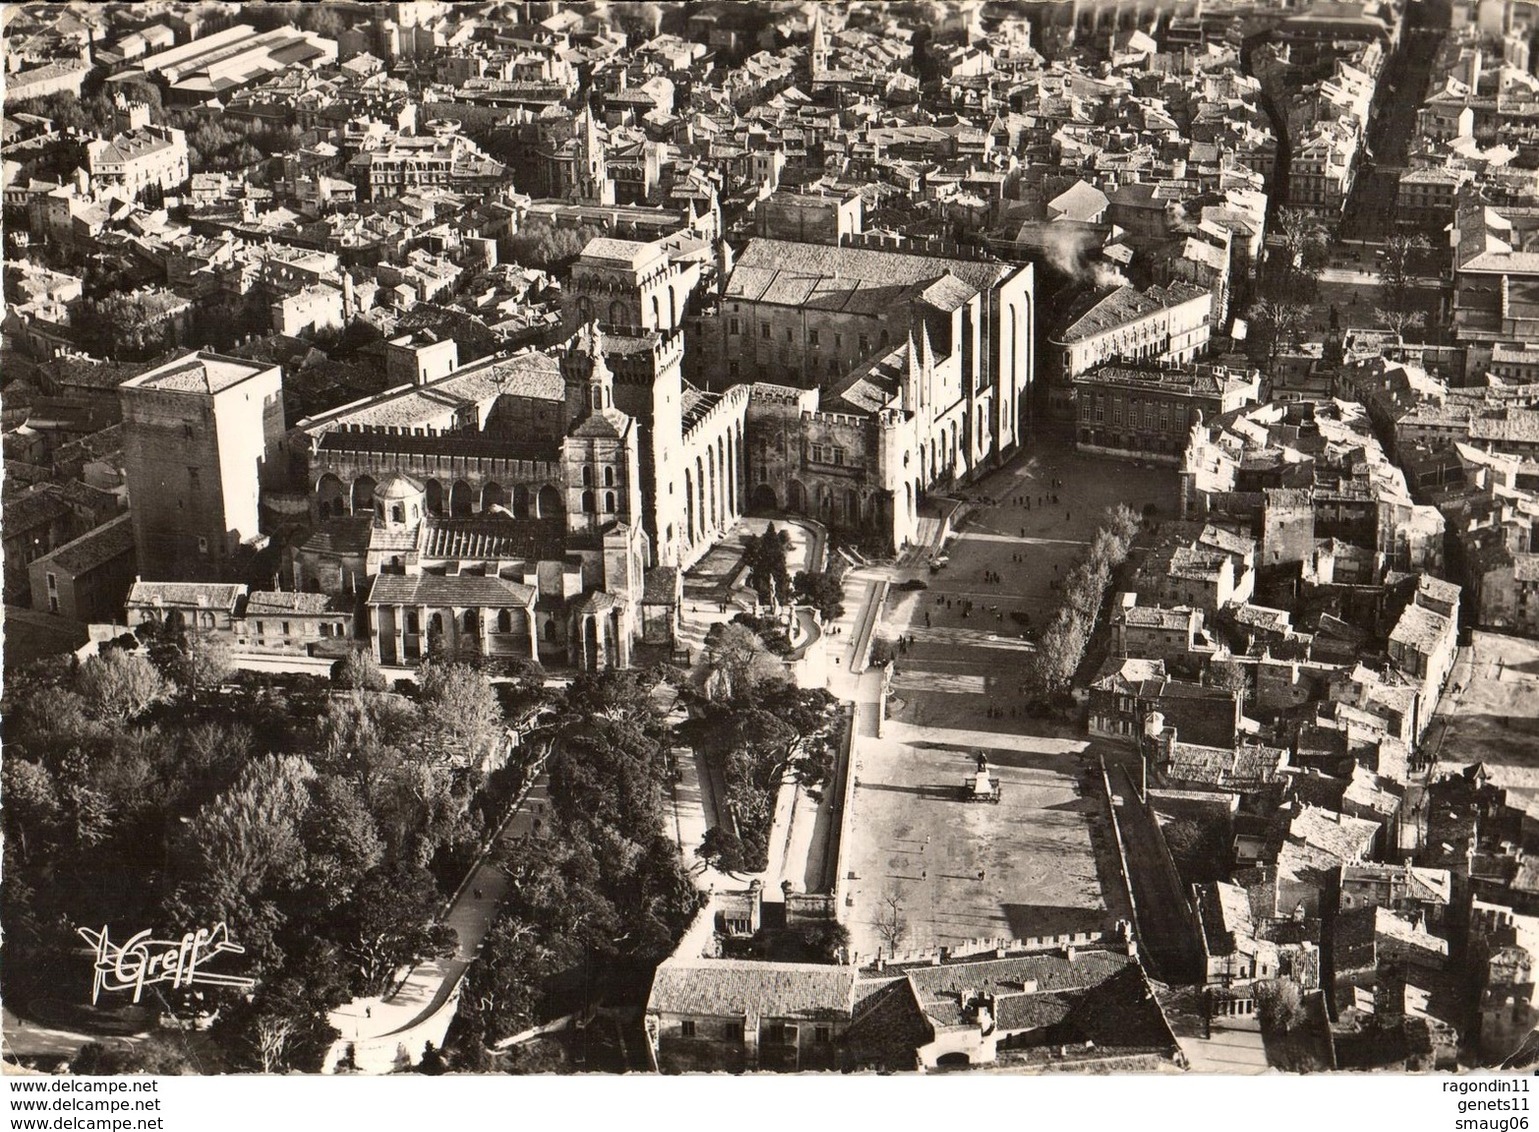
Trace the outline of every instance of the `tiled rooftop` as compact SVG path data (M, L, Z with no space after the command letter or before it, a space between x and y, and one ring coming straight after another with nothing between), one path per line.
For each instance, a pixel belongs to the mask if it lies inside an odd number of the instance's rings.
M854 967L798 963L774 963L745 960L668 958L657 968L647 1008L658 1013L741 1018L749 1014L777 1018L848 1017L853 1008L856 971Z
M270 366L201 351L174 360L122 383L124 388L141 388L167 392L206 394L217 394L271 368Z
M369 605L503 608L532 606L537 596L536 588L495 577L476 575L401 575L381 574L376 577L366 600Z

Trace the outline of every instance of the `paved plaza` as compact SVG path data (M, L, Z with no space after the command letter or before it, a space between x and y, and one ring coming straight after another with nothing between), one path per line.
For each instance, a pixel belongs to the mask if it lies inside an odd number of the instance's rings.
M1155 519L1174 518L1178 510L1177 479L1174 469L1079 455L1066 437L1051 435L1032 442L1028 454L968 489L967 496L996 502L975 504L972 517L950 543L948 566L932 574L921 563L903 575L924 580L929 588L911 593L894 586L879 635L913 637L913 646L898 660L894 717L909 723L1013 732L1027 728L1026 720L1009 714L1020 705L1020 684L1031 647L1011 613L1026 613L1038 628L1046 623L1061 601L1054 582L1064 577L1094 538L1107 508L1123 502L1140 512L1153 503ZM996 718L987 713L990 705L1004 714ZM1036 501L1057 494L1058 503Z
M1093 537L1105 509L1118 501L1171 518L1177 509L1174 471L1079 456L1066 439L1053 436L1032 443L1030 454L968 489L975 513L949 547L949 566L932 575L922 561L897 570L879 636L914 640L896 662L892 698L881 738L861 739L846 859L855 874L847 920L857 952L873 956L882 942L879 923L892 915L888 897L897 896L908 929L899 950L981 938L1018 937L1095 930L1129 916L1104 801L1092 782L1086 739L1075 729L1024 717L1018 691L1032 647L1009 612L1022 609L1041 625L1059 602L1052 579L1063 576ZM961 801L960 786L981 748L1001 783L999 804ZM904 592L902 581L924 579L928 589ZM1056 493L1059 503L1036 501Z
M1426 740L1444 770L1454 770L1478 762L1485 763L1496 784L1509 790L1509 802L1525 811L1530 820L1539 820L1539 721L1534 704L1539 703L1539 641L1477 630L1470 647L1462 650Z
M901 950L953 944L976 938L1011 938L1097 930L1129 915L1119 893L1110 822L1099 793L1086 789L1084 741L907 726L889 722L882 737L860 740L852 826L847 827L851 901L846 920L856 952L869 957L886 948L879 925L891 913L887 898L896 896L908 928L898 945ZM960 785L975 766L973 751L984 750L1002 791L998 804L964 801Z

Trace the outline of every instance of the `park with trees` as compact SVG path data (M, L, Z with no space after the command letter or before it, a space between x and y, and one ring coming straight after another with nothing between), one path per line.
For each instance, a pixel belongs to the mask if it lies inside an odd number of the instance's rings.
M506 1068L516 1072L547 1072L562 1066L560 1055L536 1056L529 1049L495 1063L491 1045L541 1022L601 1007L638 1009L644 1003L656 965L671 953L701 903L675 841L666 834L664 809L669 731L653 693L673 677L659 670L627 670L579 675L554 704L546 769L549 804L536 837L499 850L499 862L514 884L469 973L449 1045L456 1065L468 1069Z
M445 904L516 795L524 770L515 760L500 766L472 752L497 750L503 713L484 673L455 664L425 669L413 694L381 691L363 663L351 687L319 677L232 673L223 645L175 628L113 643L84 663L57 661L8 670L3 699L6 862L0 901L8 931L0 986L11 1009L45 1023L106 1033L142 1030L163 1016L212 1022L206 1032L163 1031L132 1051L90 1050L78 1071L303 1071L316 1069L335 1037L326 1012L351 998L387 992L401 968L453 951L455 936L440 920ZM149 987L138 1011L111 995L91 1009L91 955L75 928L109 926L117 939L146 928L167 939L222 922L245 951L224 972L258 980L254 992Z

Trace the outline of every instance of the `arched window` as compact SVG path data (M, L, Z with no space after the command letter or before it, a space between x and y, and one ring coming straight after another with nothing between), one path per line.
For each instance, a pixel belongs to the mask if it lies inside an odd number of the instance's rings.
M510 610L503 609L498 611L497 624L497 631L500 633L508 633L512 631L512 620Z
M594 512L594 492L590 490L582 492L581 502L582 511L590 514Z
M592 468L585 465L581 471L581 482L584 487L589 487L593 485L593 475Z
M605 465L604 470L604 486L609 487L614 486L615 482L614 467Z
M613 513L616 508L616 496L614 492L610 491L605 493L604 509L606 513Z
M394 522L400 523L404 523L405 519L405 510L403 504L394 504L391 508L391 517Z

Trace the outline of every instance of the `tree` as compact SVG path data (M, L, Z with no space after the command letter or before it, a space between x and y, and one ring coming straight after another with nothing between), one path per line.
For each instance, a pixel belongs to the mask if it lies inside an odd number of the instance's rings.
M392 975L397 969L430 958L453 956L458 944L456 932L437 920L440 897L431 875L425 869L400 862L394 866L374 868L363 879L342 913L346 940L343 951L355 965L357 973L356 993L367 997L388 991Z
M227 920L234 935L254 935L244 928L270 932L272 914L262 906L276 893L303 876L307 859L300 831L312 801L309 787L316 775L308 761L294 756L272 756L250 763L227 791L201 809L187 825L174 854L182 880L175 896L176 909L197 922Z
M469 1042L485 1046L525 1029L539 1020L544 1002L544 981L562 965L556 951L539 938L543 933L534 924L514 915L503 915L493 925L484 940L478 959L467 974L459 1014L466 1021Z
M903 894L899 892L891 892L884 895L880 904L875 926L878 936L892 955L896 955L898 946L907 936L909 929L908 920L904 913Z
M1210 664L1209 673L1213 686L1236 693L1242 706L1249 687L1249 676L1246 666L1234 661L1215 661Z
M509 258L523 266L549 270L560 267L580 254L583 248L594 238L604 234L602 229L592 226L581 226L573 228L536 225L504 238L503 244Z
M1062 691L1071 681L1083 657L1090 630L1084 616L1077 610L1066 604L1060 608L1039 639L1028 670L1028 676L1038 695L1049 696Z
M807 953L815 957L813 962L837 963L849 954L850 935L846 927L834 920L809 921L794 929Z
M1409 328L1425 326L1427 320L1426 311L1417 310L1375 308L1375 320L1396 336L1397 342L1403 342L1405 333Z
M478 752L492 740L501 722L500 706L490 683L485 674L467 665L428 661L417 669L422 724L437 743L469 753Z
M720 826L712 826L706 832L696 853L702 860L724 872L735 873L744 869L743 852L743 844L739 837L730 831Z
M171 687L147 658L118 649L111 649L87 660L81 667L76 684L92 715L106 723L120 727L136 718L151 706L170 695Z
M1259 301L1250 308L1249 318L1265 330L1268 353L1268 375L1272 375L1278 356L1285 345L1293 345L1307 323L1310 308L1303 304L1275 298L1267 298Z
M383 861L385 846L375 818L355 782L341 777L321 776L311 782L312 802L301 823L300 834L308 855L303 891L310 896L310 904L321 910L329 910L353 893L360 880Z
M1296 1025L1303 1017L1302 992L1299 983L1289 977L1256 982L1254 992L1259 1022L1264 1032L1285 1033Z
M1122 542L1124 549L1124 556L1142 528L1142 521L1139 514L1125 503L1119 503L1106 510L1104 529Z
M1302 297L1308 293L1327 261L1330 242L1329 234L1319 220L1311 214L1301 210L1285 208L1280 213L1274 229L1280 238L1282 265L1281 281L1286 291L1294 297Z
M745 542L744 560L750 569L749 582L761 603L777 608L790 595L790 581L787 568L787 553L790 543L789 532L778 530L772 522L761 536L748 536Z
M436 1047L432 1041L427 1041L424 1046L422 1057L418 1067L418 1072L424 1075L442 1075L448 1071L448 1066L440 1049Z
M338 687L355 690L384 691L388 688L388 679L370 649L353 649L333 664L331 671L331 681Z
M1418 233L1413 235L1397 234L1387 237L1382 251L1379 272L1390 312L1405 313L1409 308L1416 277L1415 271L1418 259L1430 251L1430 243L1424 235Z
M27 860L32 849L51 837L61 815L62 808L60 794L52 773L43 764L12 755L0 760L0 774L3 778L4 807L0 807L0 815L5 821L5 844L13 848L22 860Z
M284 978L263 986L251 1001L238 1000L223 1011L213 1033L236 1069L270 1074L296 1072L317 1072L331 1046L341 1034L326 1020L325 1009L331 1004L313 999L294 979Z
M171 661L172 676L183 689L195 696L198 692L223 684L234 670L229 646L224 640L210 633L194 633L187 636Z
M508 1073L518 1075L552 1074L568 1071L568 1059L565 1048L555 1038L538 1038L512 1046L506 1053L506 1067Z
M792 589L796 599L817 609L825 621L835 620L844 613L842 580L836 572L800 571L794 577Z
M766 681L783 677L785 670L782 662L752 629L733 623L712 625L702 652L701 663L707 696L714 700L728 700L747 694Z

